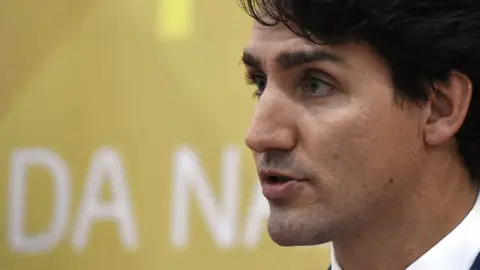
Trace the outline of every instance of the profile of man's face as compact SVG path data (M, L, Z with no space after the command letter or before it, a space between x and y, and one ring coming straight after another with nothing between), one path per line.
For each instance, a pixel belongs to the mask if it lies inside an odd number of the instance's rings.
M256 23L253 28L251 39L245 50L243 58L249 77L255 85L258 96L258 101L245 142L253 152L258 171L261 175L264 194L268 199L271 210L267 228L272 239L280 245L312 245L324 243L353 231L363 224L367 223L383 222L378 217L388 215L392 205L399 205L419 171L425 157L422 134L420 130L421 114L420 108L406 101L400 106L395 100L392 80L385 61L366 43L349 43L338 45L318 45L299 37L282 24L270 27ZM287 184L288 177L298 180ZM269 174L276 176L270 179Z

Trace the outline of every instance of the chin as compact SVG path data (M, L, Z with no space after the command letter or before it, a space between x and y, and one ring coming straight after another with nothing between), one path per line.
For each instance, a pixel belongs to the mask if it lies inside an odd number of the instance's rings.
M286 247L297 246L312 246L319 245L327 243L331 241L331 237L329 237L329 234L317 226L305 226L301 221L293 222L288 222L274 223L269 219L268 230L269 235L273 242L280 246Z
M280 246L284 247L303 246L313 246L318 245L320 244L312 241L301 241L289 239L282 236L278 237L279 236L275 235L270 234L270 237L274 243Z

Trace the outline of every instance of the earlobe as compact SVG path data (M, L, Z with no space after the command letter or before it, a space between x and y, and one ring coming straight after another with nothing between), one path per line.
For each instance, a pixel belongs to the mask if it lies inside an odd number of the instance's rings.
M426 143L430 145L436 145L443 144L451 138L453 138L463 124L469 108L472 94L472 84L470 79L465 74L454 71L449 74L448 79L444 82L433 83L435 88L429 96L428 107L426 111L425 136Z

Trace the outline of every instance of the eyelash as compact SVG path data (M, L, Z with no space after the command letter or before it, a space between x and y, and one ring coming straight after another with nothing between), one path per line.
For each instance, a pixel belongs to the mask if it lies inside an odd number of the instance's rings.
M246 84L249 85L256 85L256 79L261 78L266 80L265 75L260 73L253 73L247 72L245 75ZM301 84L312 78L319 81L323 84L332 88L334 88L334 86L330 83L325 80L320 78L317 76L313 76L311 71L308 71L303 74L301 81ZM253 98L259 98L263 91L256 88L253 94L252 95ZM312 72L316 72L318 71L314 71Z
M256 85L256 81L254 81L260 77L264 77L266 76L258 73L251 73L247 72L245 75L245 81L247 85ZM252 98L258 98L261 94L264 91L261 91L257 88L253 91Z

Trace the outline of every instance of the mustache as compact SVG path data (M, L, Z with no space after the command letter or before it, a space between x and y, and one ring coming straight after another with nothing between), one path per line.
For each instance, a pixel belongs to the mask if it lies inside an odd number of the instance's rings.
M299 179L304 179L308 178L309 172L310 170L306 167L304 162L302 162L291 152L275 150L269 150L262 153L257 153L256 158L257 170L272 170L284 172L294 176Z

